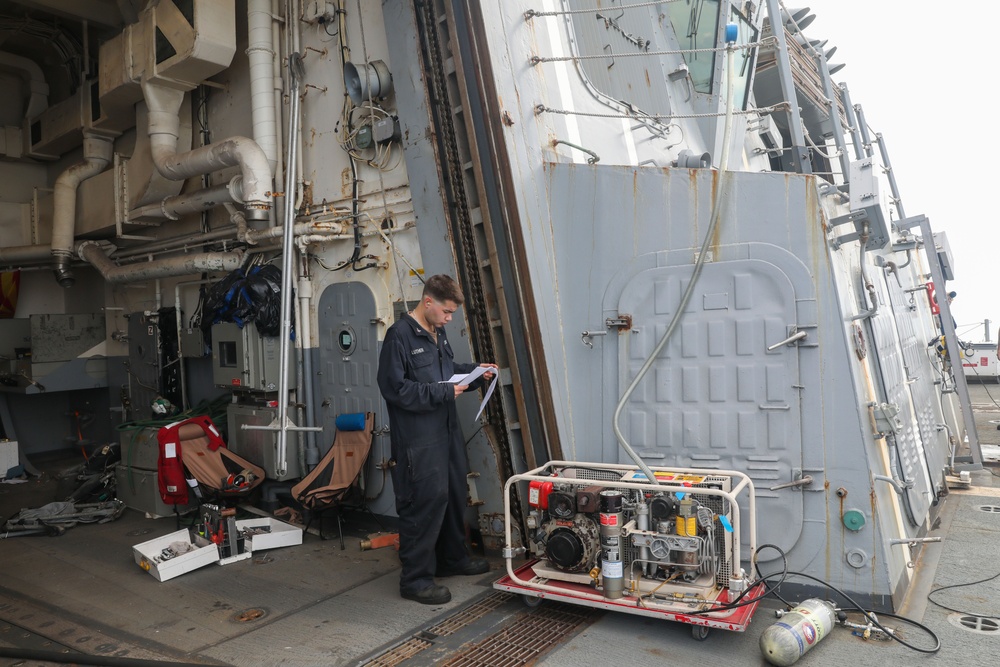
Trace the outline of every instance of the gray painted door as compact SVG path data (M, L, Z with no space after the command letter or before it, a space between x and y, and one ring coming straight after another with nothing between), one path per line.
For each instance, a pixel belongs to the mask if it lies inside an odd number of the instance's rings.
M769 487L795 478L802 465L802 441L798 347L783 346L771 352L766 347L787 338L790 326L796 325L796 291L790 278L773 262L750 259L706 263L694 294L673 337L632 396L621 418L621 427L632 447L651 465L743 470L753 479L757 493L758 516L767 518L758 524L758 540L790 549L800 537L803 519L802 492L792 488L770 492ZM605 345L605 368L615 368L609 387L617 387L617 394L606 392L605 413L611 419L617 402L666 330L690 278L693 266L661 266L636 273L625 285L618 302L618 312L633 316L633 332L617 336L618 345ZM621 449L617 459L629 463L628 455Z
M323 291L318 306L319 383L316 389L321 395L319 423L324 429L320 447L321 453L325 453L333 443L336 416L343 413L372 412L376 414L376 427L384 421L380 413L381 399L376 380L378 356L376 310L374 296L368 287L361 283L351 282L331 285ZM373 453L379 450L373 445Z

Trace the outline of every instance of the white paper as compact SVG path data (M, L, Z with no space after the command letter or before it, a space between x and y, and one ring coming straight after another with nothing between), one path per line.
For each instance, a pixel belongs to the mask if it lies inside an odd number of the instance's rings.
M475 418L476 421L478 421L481 415L486 404L489 400L493 392L499 376L498 374L495 374L490 385L485 394Z
M473 371L467 374L457 374L442 382L460 385L468 385L475 380L487 372L496 371L491 367L477 366Z

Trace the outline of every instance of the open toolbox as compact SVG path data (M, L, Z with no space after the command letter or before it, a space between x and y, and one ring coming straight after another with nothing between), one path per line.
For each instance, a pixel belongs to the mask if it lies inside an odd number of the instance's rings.
M201 506L201 522L192 528L179 530L134 546L133 551L135 562L159 581L164 581L211 563L225 565L249 558L254 551L302 544L302 529L269 517L240 520L235 520L235 510L206 504Z

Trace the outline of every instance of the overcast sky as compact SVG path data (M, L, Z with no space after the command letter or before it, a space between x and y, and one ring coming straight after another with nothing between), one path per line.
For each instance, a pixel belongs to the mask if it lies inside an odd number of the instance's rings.
M996 342L1000 318L1000 295L994 294L994 271L1000 269L1000 231L996 223L994 199L1000 191L1000 181L991 168L997 154L996 122L995 38L988 26L996 13L996 2L968 0L959 3L931 0L818 0L795 2L784 0L785 8L809 7L817 18L803 30L811 39L829 39L823 50L838 47L830 62L847 64L832 78L848 85L853 103L862 105L869 126L884 137L907 216L927 215L934 231L946 231L955 263L955 279L947 287L959 293L952 306L960 340L983 341L983 319L991 319L990 341Z

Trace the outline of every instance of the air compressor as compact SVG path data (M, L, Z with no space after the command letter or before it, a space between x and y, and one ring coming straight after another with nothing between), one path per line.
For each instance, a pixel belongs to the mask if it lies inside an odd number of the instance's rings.
M507 573L494 587L523 595L529 604L549 599L690 623L694 637L704 640L710 627L741 631L745 629L757 605L762 582L751 583L741 564L741 541L749 545L748 560L756 550L756 504L753 483L746 474L736 471L677 468L650 468L655 481L632 465L555 461L509 479L505 488L505 525ZM524 545L511 548L511 489L518 484L527 486L528 511L524 520ZM522 554L531 557L527 564L514 568L513 558ZM747 509L741 512L740 501Z

